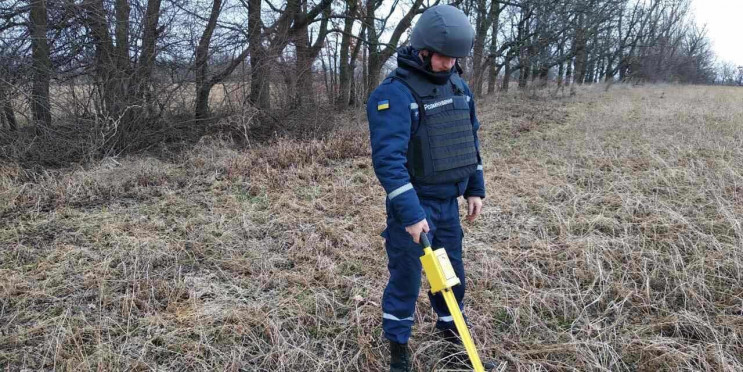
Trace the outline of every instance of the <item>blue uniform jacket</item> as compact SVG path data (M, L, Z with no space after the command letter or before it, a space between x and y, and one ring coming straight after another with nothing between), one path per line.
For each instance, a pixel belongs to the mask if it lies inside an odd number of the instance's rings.
M455 184L425 185L412 185L406 165L408 145L412 129L418 125L417 110L411 109L411 104L416 103L413 95L403 83L387 77L369 97L367 103L367 113L369 124L373 164L376 175L385 190L394 215L403 226L410 226L426 218L426 214L420 204L419 197L446 199L463 195L485 197L484 178L477 134L480 125L475 112L475 102L469 89L465 84L465 92L470 98L470 111L479 165L477 171L467 179Z

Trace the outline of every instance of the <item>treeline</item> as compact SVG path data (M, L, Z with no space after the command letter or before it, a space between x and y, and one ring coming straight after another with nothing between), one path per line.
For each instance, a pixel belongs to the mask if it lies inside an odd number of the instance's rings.
M737 86L743 86L743 66L736 66L735 64L728 62L720 62L717 67L717 78L715 83L720 85Z
M414 18L436 2L425 0L45 0L0 0L0 107L0 129L15 131L20 127L48 128L69 123L84 124L95 134L102 153L124 149L137 135L176 121L198 127L213 122L215 117L238 114L242 122L281 124L288 115L321 111L325 114L363 103L365 98L392 66L396 48L405 43ZM478 96L509 88L512 82L520 88L551 86L562 88L602 82L672 82L700 84L741 82L738 69L721 81L705 31L694 23L689 0L461 0L451 3L466 12L477 34L472 55L461 62L471 87Z

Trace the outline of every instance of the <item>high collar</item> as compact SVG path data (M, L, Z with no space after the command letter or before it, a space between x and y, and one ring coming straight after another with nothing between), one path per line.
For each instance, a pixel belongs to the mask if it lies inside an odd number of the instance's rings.
M430 81L435 84L440 85L445 84L450 78L453 73L459 69L458 64L450 70L445 72L434 72L426 68L418 55L418 51L411 46L404 46L397 50L398 55L397 58L398 67L423 75Z

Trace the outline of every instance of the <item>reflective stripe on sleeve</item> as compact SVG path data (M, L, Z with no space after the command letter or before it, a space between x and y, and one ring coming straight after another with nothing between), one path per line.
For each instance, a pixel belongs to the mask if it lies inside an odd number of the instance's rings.
M439 321L448 322L453 322L453 317L451 316L443 316L438 318Z
M394 190L388 194L389 201L390 200L391 200L403 193L409 190L413 189L413 185L410 183L408 183Z

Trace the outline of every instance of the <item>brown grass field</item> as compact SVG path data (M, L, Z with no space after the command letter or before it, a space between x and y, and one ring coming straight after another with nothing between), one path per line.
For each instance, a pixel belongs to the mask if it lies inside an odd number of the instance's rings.
M359 111L328 119L350 124L326 140L303 142L284 140L239 151L223 140L207 137L189 151L171 156L109 158L88 167L32 172L9 163L0 164L0 371L62 370L67 371L385 371L388 347L381 334L380 297L388 276L381 232L384 226L384 194L372 171L364 112ZM478 102L488 195L481 219L465 225L465 262L468 272L468 314L480 353L507 361L509 371L743 371L743 88L615 85L607 92L599 86L581 89L574 98L523 98L514 94L488 97ZM434 316L422 291L412 343L417 371L440 370L443 342L434 337Z

